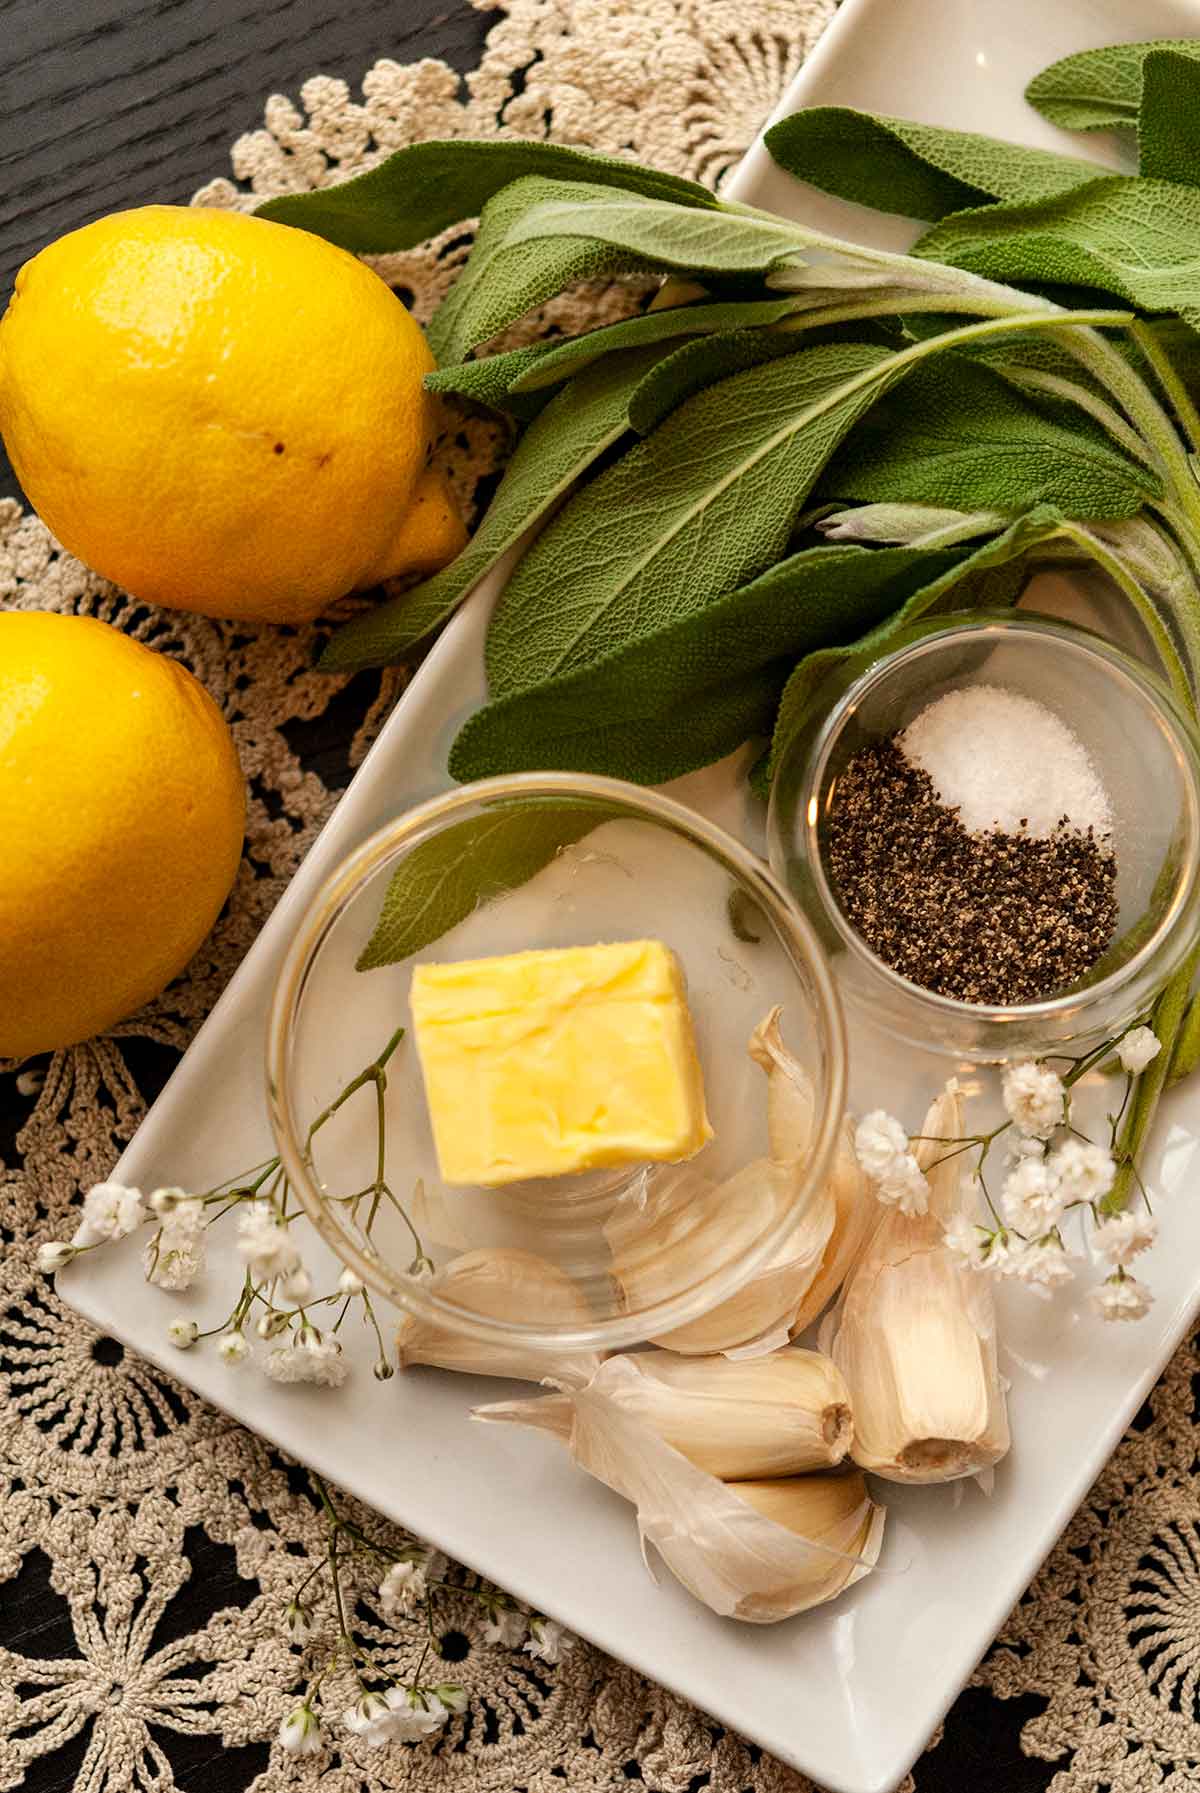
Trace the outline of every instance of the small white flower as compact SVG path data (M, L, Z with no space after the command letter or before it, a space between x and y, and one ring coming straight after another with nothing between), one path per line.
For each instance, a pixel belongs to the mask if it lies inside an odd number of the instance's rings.
M435 1693L424 1689L394 1687L389 1689L385 1697L392 1713L393 1735L403 1740L413 1740L428 1736L443 1727L449 1715L449 1709Z
M164 1218L173 1212L181 1201L188 1199L186 1191L177 1187L169 1186L156 1189L147 1198L147 1205L152 1212L160 1218Z
M458 1683L441 1683L433 1691L434 1695L448 1712L460 1713L465 1711L469 1702L466 1689Z
M284 1279L281 1286L283 1297L296 1304L301 1305L309 1299L314 1291L311 1276L301 1264Z
M1154 1244L1158 1231L1157 1222L1151 1214L1126 1210L1104 1219L1095 1229L1092 1235L1093 1243L1098 1253L1114 1266L1127 1266L1134 1257Z
M1122 1038L1118 1045L1118 1056L1125 1071L1136 1076L1144 1071L1161 1050L1161 1042L1148 1026L1143 1025L1136 1028Z
M382 1382L392 1379L395 1373L393 1366L385 1357L379 1357L372 1366L372 1374L376 1380Z
M1039 1237L1055 1226L1061 1218L1066 1200L1052 1162L1041 1156L1026 1155L1019 1160L1001 1188L1000 1202L1005 1218L1014 1228L1027 1235Z
M1008 1067L1003 1075L1002 1088L1005 1107L1010 1118L1021 1133L1035 1138L1046 1138L1063 1122L1065 1093L1061 1079L1044 1065L1033 1061L1025 1061Z
M346 1710L343 1716L344 1726L368 1748L378 1748L388 1741L396 1730L395 1716L386 1696L373 1692L365 1692L354 1706Z
M997 1276L1006 1276L1014 1273L1022 1242L1001 1230L996 1230L989 1234L983 1245L981 1256L981 1268Z
M965 1260L971 1267L979 1269L984 1267L991 1230L973 1221L961 1211L954 1214L944 1229L943 1244L951 1251Z
M37 1267L43 1274L52 1275L70 1263L76 1254L75 1248L68 1244L60 1241L48 1241L39 1246L37 1254Z
M520 1646L525 1639L528 1623L526 1615L518 1609L494 1606L489 1608L489 1614L483 1626L483 1637L489 1643L514 1648Z
M218 1352L223 1360L234 1365L242 1363L250 1353L248 1344L241 1331L228 1331L222 1335L218 1343Z
M346 1268L339 1277L338 1288L341 1293L348 1296L356 1296L362 1293L365 1285L359 1277L350 1269Z
M288 1384L307 1382L340 1388L350 1371L337 1340L322 1338L321 1334L311 1328L299 1342L275 1349L266 1356L264 1367L271 1379Z
M861 1119L855 1133L855 1150L859 1163L866 1173L878 1182L888 1175L897 1159L902 1159L909 1149L908 1135L899 1120L882 1110L874 1110Z
M278 1735L279 1744L289 1753L298 1756L307 1756L318 1752L322 1746L320 1728L315 1714L307 1704L303 1703L293 1709L291 1713L282 1721Z
M260 1316L255 1325L255 1331L262 1340L269 1340L288 1328L289 1323L288 1316L283 1312L273 1311Z
M1074 1273L1070 1256L1060 1242L1051 1237L1028 1242L1014 1254L1012 1274L1037 1290L1047 1292L1073 1279Z
M113 1183L102 1183L92 1187L84 1197L82 1219L71 1242L78 1247L91 1246L105 1241L120 1239L135 1229L145 1218L141 1195L137 1189Z
M161 1226L159 1237L148 1242L142 1253L145 1280L166 1290L176 1292L188 1289L203 1266L205 1254L205 1240L203 1232L195 1232L187 1225L177 1226L173 1215Z
M1064 1206L1071 1201L1093 1202L1104 1196L1111 1189L1117 1169L1110 1154L1104 1147L1082 1140L1068 1139L1049 1158L1050 1169L1057 1181Z
M886 1175L880 1181L876 1191L878 1200L885 1205L897 1207L904 1215L913 1216L924 1214L928 1209L929 1185L913 1153L907 1151L894 1160Z
M194 1320L176 1319L170 1323L167 1329L168 1337L172 1345L181 1350L190 1348L196 1341L199 1335L198 1323Z
M246 1205L238 1219L237 1249L245 1261L255 1282L266 1282L291 1274L300 1265L300 1253L287 1228L269 1201L257 1200Z
M542 1616L534 1615L529 1622L529 1635L523 1647L526 1653L549 1664L555 1664L575 1647L576 1638L557 1622Z
M379 1586L378 1595L381 1609L387 1619L392 1622L412 1610L425 1596L427 1579L425 1563L410 1561L398 1561L391 1565Z
M1091 1291L1089 1298L1096 1312L1106 1321L1131 1321L1140 1319L1148 1312L1153 1300L1152 1292L1137 1279L1120 1272Z
M302 1646L310 1640L314 1633L315 1628L310 1610L297 1600L292 1600L285 1611L284 1630L290 1642Z

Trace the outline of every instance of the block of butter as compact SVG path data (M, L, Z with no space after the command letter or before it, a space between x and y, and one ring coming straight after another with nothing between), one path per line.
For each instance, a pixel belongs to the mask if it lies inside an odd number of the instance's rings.
M712 1135L681 970L672 952L659 941L641 940L516 954L454 963L417 965L412 975L411 1011L441 1174L449 1184L491 1186L643 1161L675 1161L691 1157Z

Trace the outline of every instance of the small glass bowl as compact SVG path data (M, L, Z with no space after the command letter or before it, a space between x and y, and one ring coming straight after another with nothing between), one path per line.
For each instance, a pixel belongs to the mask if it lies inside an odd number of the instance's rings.
M327 879L297 930L279 974L269 1023L268 1086L273 1128L286 1173L310 1218L335 1255L370 1287L412 1314L485 1343L561 1352L613 1349L690 1322L739 1289L784 1239L831 1163L845 1102L846 1046L835 987L812 927L758 857L694 812L654 792L613 780L562 774L529 774L480 781L424 803L375 834ZM754 1026L778 1003L784 1037L810 1078L814 1094L811 1146L790 1207L740 1230L739 1246L681 1277L677 1254L663 1246L654 1303L631 1312L615 1279L603 1225L619 1202L639 1199L638 1170L630 1168L481 1189L447 1187L440 1179L418 1058L410 1031L388 1061L385 1097L389 1186L412 1209L426 1252L439 1266L467 1249L517 1247L547 1259L572 1277L587 1301L587 1324L561 1325L542 1312L492 1319L439 1296L437 1282L412 1275L414 1243L401 1216L384 1201L369 1240L341 1195L369 1187L375 1175L375 1110L369 1089L347 1102L305 1146L313 1122L409 1017L409 986L416 963L639 938L661 938L684 968L714 1139L692 1163L719 1180L766 1149L766 1080L745 1049ZM411 884L400 922L429 917L454 925L407 958L362 973L355 969L397 873Z
M1195 941L1200 903L1200 746L1195 729L1158 676L1089 629L1023 612L976 613L920 621L890 639L885 652L855 656L828 687L777 771L767 821L771 866L810 914L828 951L848 1010L901 1041L975 1062L999 1062L1110 1036L1146 1010ZM898 974L869 948L843 911L827 874L824 853L830 807L839 773L860 748L903 729L924 707L949 691L986 681L1043 703L1071 727L1086 747L1111 800L1119 914L1114 940L1088 975L1037 1003L986 1008L932 992Z

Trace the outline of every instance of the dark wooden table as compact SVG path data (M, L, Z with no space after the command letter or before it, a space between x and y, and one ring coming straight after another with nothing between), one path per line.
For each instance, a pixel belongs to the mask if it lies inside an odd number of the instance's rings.
M464 72L477 65L491 16L458 0L0 0L0 306L22 261L54 237L108 211L154 201L185 202L203 182L228 170L228 147L238 134L261 124L263 100L273 91L296 95L303 80L319 72L340 76L354 85L380 55L411 61L422 55L438 56ZM1042 1793L1054 1775L1054 1766L1022 1757L1017 1732L1043 1705L1032 1697L1000 1704L981 1691L969 1691L955 1704L941 1746L917 1766L917 1793ZM36 1562L0 1598L0 1644L36 1655L72 1655L73 1641ZM265 1764L265 1746L224 1753L209 1738L173 1739L176 1784L190 1793L238 1793ZM230 1553L201 1542L193 1559L198 1624L212 1607L212 1580L227 1581L230 1601L238 1597ZM54 1756L39 1758L25 1784L28 1793L70 1793L83 1752L81 1740ZM189 1625L189 1589L173 1602L173 1623L181 1634ZM7 463L0 456L0 492L19 492ZM570 1764L563 1764L564 1789L572 1783ZM7 1130L0 1112L0 1142Z

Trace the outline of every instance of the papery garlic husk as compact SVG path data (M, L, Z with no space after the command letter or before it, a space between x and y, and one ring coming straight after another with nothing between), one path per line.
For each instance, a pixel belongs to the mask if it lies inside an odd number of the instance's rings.
M622 1410L642 1420L697 1467L725 1480L793 1475L838 1466L850 1448L852 1425L845 1380L831 1360L816 1352L789 1346L768 1355L736 1360L724 1356L686 1357L656 1349L609 1359L599 1370L591 1386L613 1399Z
M775 1623L831 1599L871 1570L879 1556L885 1515L870 1499L859 1472L725 1482L695 1465L622 1404L622 1386L637 1377L633 1356L611 1359L588 1387L524 1401L502 1403L476 1410L475 1417L485 1421L521 1424L548 1431L565 1443L576 1463L635 1505L643 1548L652 1543L678 1580L715 1613L755 1623Z
M427 1285L430 1293L477 1316L514 1323L584 1329L595 1322L579 1286L560 1268L535 1254L515 1248L478 1248L449 1261ZM600 1354L590 1351L548 1352L523 1343L518 1336L510 1343L481 1341L455 1329L450 1322L409 1312L399 1327L396 1342L399 1368L427 1364L466 1373L525 1379L564 1385L589 1382L601 1363Z
M777 1008L757 1027L747 1050L767 1074L769 1157L758 1158L718 1185L691 1164L650 1176L640 1201L628 1197L617 1204L604 1229L613 1255L613 1272L628 1312L640 1313L707 1280L716 1265L736 1258L790 1219L792 1223L767 1260L738 1291L694 1321L652 1336L653 1342L679 1353L701 1355L727 1351L768 1352L787 1342L807 1289L819 1272L838 1212L832 1190L823 1184L812 1189L802 1207L797 1197L805 1180L815 1112L813 1090L805 1071L780 1040Z
M953 1081L928 1111L916 1151L931 1186L928 1213L909 1217L896 1208L888 1210L845 1286L840 1304L821 1328L821 1345L841 1368L849 1388L854 1420L853 1458L861 1466L887 1479L909 1483L938 1483L980 1473L1006 1455L1010 1441L1003 1384L998 1370L994 1306L990 1281L942 1243L943 1227L961 1205L968 1155L947 1156L949 1148L934 1141L962 1136L961 1098Z

